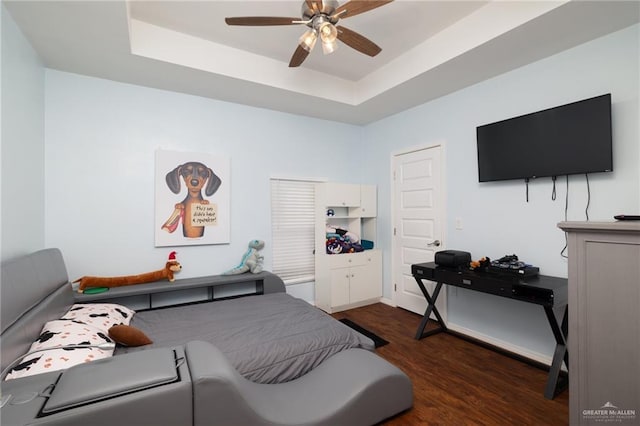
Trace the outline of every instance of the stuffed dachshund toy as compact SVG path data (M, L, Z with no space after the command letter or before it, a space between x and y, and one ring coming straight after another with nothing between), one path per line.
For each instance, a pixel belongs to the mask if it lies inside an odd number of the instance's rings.
M491 262L490 258L486 257L482 257L481 259L472 261L470 263L470 269L472 270L481 269L485 269L489 267Z
M146 283L167 279L170 282L175 281L174 274L182 269L181 265L176 259L176 252L172 251L163 269L152 272L136 275L116 277L104 277L84 276L72 282L79 283L78 292L83 293L86 287L105 287L109 288Z
M249 243L249 248L242 258L241 263L237 266L223 273L222 275L233 275L245 273L245 272L258 273L263 270L263 261L264 257L259 253L259 250L263 249L265 244L263 240L251 240Z

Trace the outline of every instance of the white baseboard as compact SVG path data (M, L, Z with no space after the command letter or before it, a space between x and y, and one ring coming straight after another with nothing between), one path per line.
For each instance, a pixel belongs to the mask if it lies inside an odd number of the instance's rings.
M499 339L475 331L454 323L448 322L446 327L453 331L502 349L540 363L544 365L551 366L552 362L552 357L547 355L541 354ZM379 302L392 307L397 307L393 300L385 297L381 297ZM566 372L566 366L563 365L562 370Z
M382 297L380 299L380 303L382 303L393 307L397 307L397 305L393 302L394 301L388 298Z
M527 349L478 332L456 324L454 323L448 322L446 327L451 330L500 348L513 353L541 363L545 365L550 366L552 362L552 357L546 355L531 351Z

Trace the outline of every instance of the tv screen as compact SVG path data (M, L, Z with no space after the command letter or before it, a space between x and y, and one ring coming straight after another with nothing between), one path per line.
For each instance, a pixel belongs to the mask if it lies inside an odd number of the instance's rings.
M607 94L477 127L477 145L479 182L515 179L521 179L612 171L611 95Z

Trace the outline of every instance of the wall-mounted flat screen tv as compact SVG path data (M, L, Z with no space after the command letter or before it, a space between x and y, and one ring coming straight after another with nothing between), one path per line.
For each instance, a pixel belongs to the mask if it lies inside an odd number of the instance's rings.
M477 127L477 145L479 182L515 179L531 179L535 178L612 171L611 95L607 94Z

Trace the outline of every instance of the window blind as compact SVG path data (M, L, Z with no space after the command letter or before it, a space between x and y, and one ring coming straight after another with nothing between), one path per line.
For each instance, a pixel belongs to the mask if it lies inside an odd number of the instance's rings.
M314 255L314 237L315 183L311 181L279 179L271 179L271 201L273 272L282 278L285 284L290 284L314 281L315 260Z

